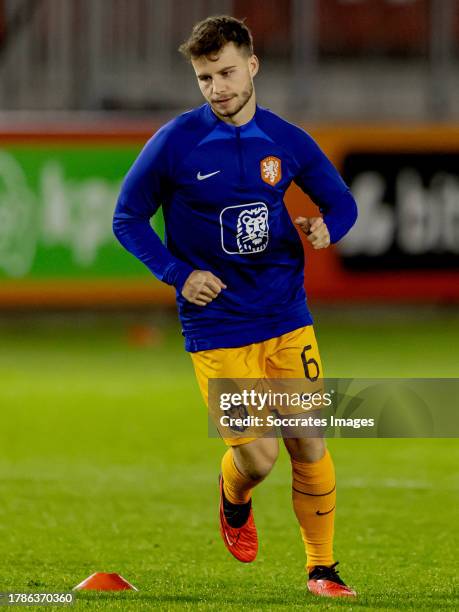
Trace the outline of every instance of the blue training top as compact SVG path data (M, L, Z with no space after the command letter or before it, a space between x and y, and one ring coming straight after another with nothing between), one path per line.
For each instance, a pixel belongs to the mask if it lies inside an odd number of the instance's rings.
M206 104L171 120L149 140L125 178L116 207L113 225L114 233L123 246L145 264L157 278L175 287L186 350L192 352L214 348L235 347L263 341L312 323L304 288L304 254L302 242L282 200L292 180L320 207L333 244L343 237L356 221L357 213L356 204L348 188L334 167L307 133L268 110L257 106L255 115L247 124L237 127L224 123ZM190 303L180 293L189 274L196 269L211 271L228 286L210 304L200 306ZM150 220L161 204L165 213L166 247L151 227Z

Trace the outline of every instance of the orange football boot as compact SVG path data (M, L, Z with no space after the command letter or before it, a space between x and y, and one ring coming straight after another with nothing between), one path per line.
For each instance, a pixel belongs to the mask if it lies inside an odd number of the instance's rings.
M339 576L338 572L335 568L338 562L333 563L330 567L326 566L316 566L311 570L307 584L309 591L316 595L327 597L354 597L358 594L345 584Z
M240 561L246 563L252 562L256 557L258 550L258 541L257 532L253 516L253 512L250 501L250 509L248 517L246 521L242 526L237 528L229 525L224 512L224 500L223 479L221 474L219 478L220 494L220 505L219 509L220 523L220 532L226 547L233 556Z

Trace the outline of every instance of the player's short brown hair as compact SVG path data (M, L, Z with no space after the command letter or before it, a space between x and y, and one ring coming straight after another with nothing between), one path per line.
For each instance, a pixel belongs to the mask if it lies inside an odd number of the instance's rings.
M232 42L239 48L244 49L248 56L253 54L253 39L250 31L243 21L227 15L209 17L195 25L189 38L179 47L179 51L189 60L204 56L208 56L217 53L228 43Z

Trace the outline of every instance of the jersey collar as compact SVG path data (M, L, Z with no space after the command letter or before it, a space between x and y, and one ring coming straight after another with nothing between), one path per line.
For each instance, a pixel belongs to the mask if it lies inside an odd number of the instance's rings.
M251 129L251 128L256 122L256 118L260 111L260 108L257 104L254 115L250 121L240 126L236 126L229 124L218 117L212 110L210 104L207 103L203 106L204 110L204 114L206 121L210 124L208 125L214 127L218 124L220 129L226 129L230 132L235 133L238 129L242 132L244 132Z

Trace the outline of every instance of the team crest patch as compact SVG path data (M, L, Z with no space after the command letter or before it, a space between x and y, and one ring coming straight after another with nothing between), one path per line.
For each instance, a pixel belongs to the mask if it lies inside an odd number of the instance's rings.
M277 184L281 180L282 176L281 167L281 160L277 157L273 156L269 156L262 159L260 163L261 177L263 181L273 186Z
M220 215L222 249L229 254L247 254L258 253L265 250L267 246L269 237L268 209L265 203L261 202L256 202L242 205L230 206L223 209Z

